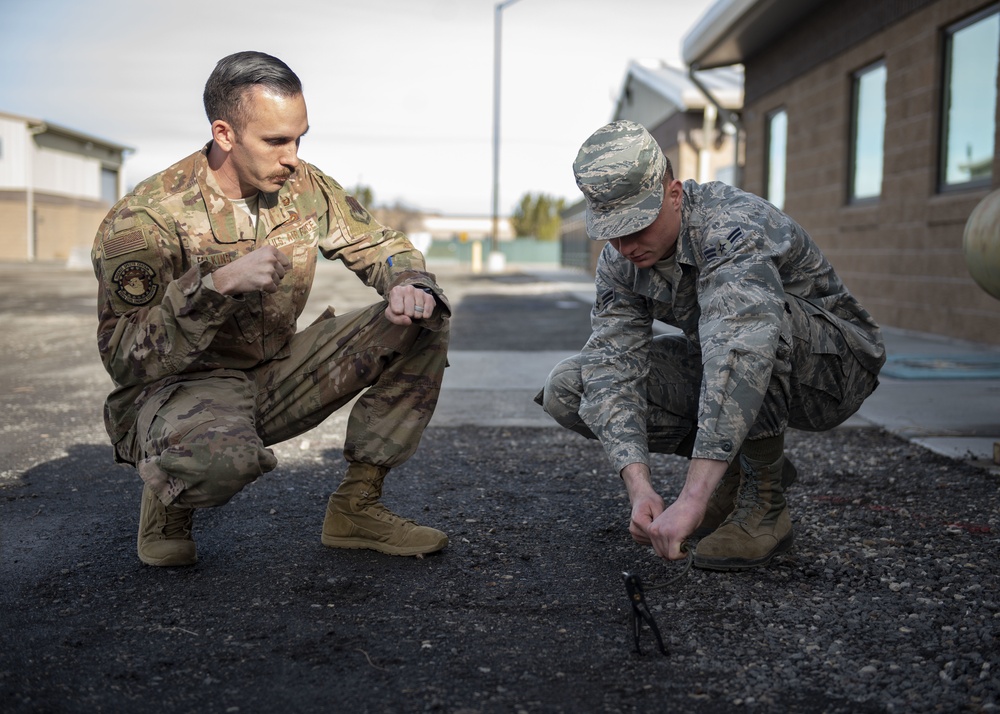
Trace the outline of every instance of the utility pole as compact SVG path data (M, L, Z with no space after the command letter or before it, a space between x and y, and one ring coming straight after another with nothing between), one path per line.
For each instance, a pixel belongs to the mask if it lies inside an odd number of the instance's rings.
M493 89L493 114L492 211L491 251L488 262L489 266L497 271L502 270L503 256L499 247L499 166L500 144L501 49L502 41L502 10L520 0L505 0L495 5L494 24L494 66Z

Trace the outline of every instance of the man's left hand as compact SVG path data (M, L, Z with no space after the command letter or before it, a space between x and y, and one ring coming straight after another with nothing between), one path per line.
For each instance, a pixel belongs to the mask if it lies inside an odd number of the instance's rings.
M389 293L388 300L388 305L385 311L386 318L392 323L403 326L411 325L415 321L429 318L433 315L436 305L433 295L416 286L410 285L400 285L392 288Z
M676 560L684 557L682 546L686 538L692 534L704 517L710 497L728 467L726 461L693 458L690 463L684 486L675 501L654 519L646 530L655 551L663 559Z

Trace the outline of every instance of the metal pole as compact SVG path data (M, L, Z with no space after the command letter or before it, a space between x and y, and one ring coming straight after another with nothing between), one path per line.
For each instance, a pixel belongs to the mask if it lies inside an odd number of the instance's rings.
M493 114L492 211L491 252L499 252L499 173L500 119L500 102L502 14L504 8L513 4L519 0L506 0L495 5L494 26L494 66L493 89Z

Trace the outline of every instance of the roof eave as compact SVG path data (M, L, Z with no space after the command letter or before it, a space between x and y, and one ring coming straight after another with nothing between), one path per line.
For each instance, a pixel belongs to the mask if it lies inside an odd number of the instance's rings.
M743 63L825 0L717 0L705 13L685 36L682 42L682 55L684 62L694 70L702 70Z

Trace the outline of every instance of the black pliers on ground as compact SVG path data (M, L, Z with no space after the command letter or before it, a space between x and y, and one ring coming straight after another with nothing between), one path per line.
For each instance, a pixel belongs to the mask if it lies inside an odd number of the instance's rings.
M630 627L634 640L636 653L642 654L640 646L640 636L643 621L647 624L655 637L659 651L665 656L668 654L658 627L647 605L645 592L660 589L668 586L680 579L689 569L692 563L692 553L686 546L682 549L688 552L684 567L679 574L664 582L644 587L638 574L627 572L622 573L628 598L631 606L630 619Z
M641 654L640 639L641 630L643 621L647 624L655 637L658 648L663 655L668 655L659 630L647 605L641 578L636 574L624 572L623 577L627 593L631 606L630 622L632 634L634 639L636 653Z

